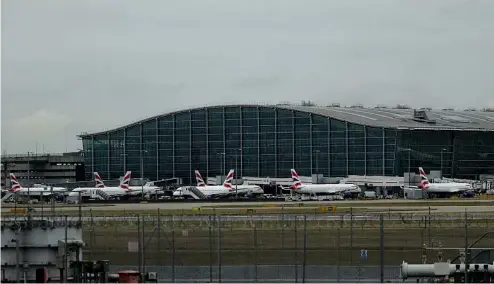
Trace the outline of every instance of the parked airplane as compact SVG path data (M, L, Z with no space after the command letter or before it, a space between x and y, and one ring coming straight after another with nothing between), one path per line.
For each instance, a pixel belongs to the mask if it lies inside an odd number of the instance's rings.
M124 176L119 186L120 187L129 191L131 195L136 195L140 194L144 191L144 194L161 194L163 193L160 187L156 186L155 187L153 182L148 182L142 186L131 186L129 185L131 178L131 171L127 171ZM101 188L110 188L106 187L103 181L100 176L96 171L95 173L96 187ZM115 188L117 187L109 187L111 188Z
M25 188L22 187L13 173L10 173L11 187L10 192L19 194L23 195L27 195L34 196L47 196L53 193L60 193L65 192L68 190L66 188L60 187L53 187L44 185L36 184L35 187Z
M450 183L452 182L444 183L430 183L422 167L419 167L419 173L421 178L421 182L418 186L418 188L425 190L430 194L448 194L465 192L473 189L472 185L468 183Z
M264 193L263 189L259 186L255 185L251 185L243 184L241 185L232 185L232 188L236 194L241 195L243 195L264 194ZM195 174L197 183L197 187L201 187L202 188L206 187L207 188L211 187L206 184L203 179L199 171L195 169ZM233 171L234 174L234 170L230 170Z
M291 169L291 172L293 183L291 187L292 191L298 193L302 194L317 195L323 195L342 194L348 191L360 191L360 189L357 185L353 184L311 184L303 185L295 169Z
M123 185L124 179L121 181L120 186L116 187L105 187L98 173L96 172L93 174L95 175L96 183L95 187L81 187L73 189L68 195L69 200L78 200L80 196L80 198L84 200L89 199L97 199L101 198L105 199L114 198L127 198L132 196L132 192L128 189L128 185Z
M228 174L225 179L224 183L222 185L210 186L188 186L180 187L173 192L173 197L186 197L191 196L198 199L207 198L225 197L230 195L235 194L235 190L232 185L231 182L233 178L234 174L234 170L230 170Z

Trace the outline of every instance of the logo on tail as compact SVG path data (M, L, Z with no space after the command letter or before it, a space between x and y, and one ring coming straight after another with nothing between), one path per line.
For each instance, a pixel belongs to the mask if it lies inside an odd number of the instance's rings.
M120 188L127 190L131 190L130 189L131 171L127 171L122 179L122 180L120 184Z
M12 173L10 173L11 187L10 192L16 192L20 190L21 190L22 187L21 186L17 180L14 174Z
M197 170L195 170L195 175L197 183L197 186L200 187L205 187L206 185L206 184L203 179L199 171Z
M223 186L226 188L228 188L230 192L233 191L232 181L234 177L234 171L232 168L227 175L224 181Z
M294 190L298 188L302 187L302 182L300 180L299 176L295 170L296 169L291 169L291 174L293 183L292 184L291 189Z
M417 186L421 189L424 189L428 187L429 186L429 182L424 170L423 169L422 167L419 167L419 172L421 179L421 181L419 185Z
M103 181L100 176L98 172L94 172L94 175L96 183L95 187L98 188L104 188L105 186Z

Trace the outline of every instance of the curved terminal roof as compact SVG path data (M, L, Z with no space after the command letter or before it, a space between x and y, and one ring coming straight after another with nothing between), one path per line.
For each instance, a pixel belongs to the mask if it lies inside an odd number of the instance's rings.
M84 133L78 136L82 137L113 132L161 117L203 109L223 107L251 107L274 108L285 109L310 113L365 126L378 127L396 129L423 130L447 130L470 131L494 131L494 112L472 111L448 110L424 110L428 120L414 119L414 109L378 108L346 107L305 106L286 104L274 105L242 104L236 104L234 105L221 105L186 109L155 116L126 125L121 127L95 133Z

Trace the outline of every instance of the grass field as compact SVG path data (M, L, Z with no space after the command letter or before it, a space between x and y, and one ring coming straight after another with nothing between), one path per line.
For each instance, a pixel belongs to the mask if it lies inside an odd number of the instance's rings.
M108 259L113 264L129 265L138 263L138 253L128 251L128 242L138 242L140 237L138 227L143 233L142 240L146 265L218 265L218 246L221 256L221 263L225 265L270 264L302 264L305 260L305 264L352 265L363 264L360 259L360 249L368 249L367 265L379 265L380 230L378 221L307 221L299 220L225 221L221 222L219 228L217 222L202 221L162 220L155 218L144 218L138 226L135 221L123 222L84 222L84 239L87 244L85 259ZM465 229L463 220L428 221L386 221L384 228L384 264L398 264L404 260L417 263L421 261L423 243L435 247L441 246L448 248L465 246ZM494 227L489 220L469 220L467 237L469 244ZM494 239L490 238L478 242L477 247L491 247ZM458 254L458 250L445 250L443 254L445 259L452 258ZM427 251L428 259L435 260L437 251Z

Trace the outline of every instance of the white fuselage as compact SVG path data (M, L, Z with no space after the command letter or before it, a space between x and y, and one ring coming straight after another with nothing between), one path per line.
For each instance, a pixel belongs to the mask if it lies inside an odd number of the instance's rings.
M264 193L263 189L259 186L255 185L234 185L232 186L233 192L234 194L235 192L240 195L251 194L264 194Z
M100 190L112 197L126 196L129 195L129 191L123 189L119 187L111 187L99 188L89 187L85 187L83 188L76 188L69 193L68 197L71 198L77 198L80 196L83 198L95 198L98 196L96 190Z
M339 194L348 191L360 190L358 186L353 184L312 184L310 185L302 185L302 186L295 189L294 191L301 194Z
M465 191L473 189L472 185L471 185L467 183L429 183L425 188L426 192L437 193L453 193Z
M53 193L60 193L67 192L66 188L57 187L53 187L53 190L49 187L43 188L38 187L24 188L24 187L14 193L16 194L35 197L36 196L48 196L52 194Z
M173 196L175 197L186 196L190 196L189 190L187 188L193 187L197 189L203 193L205 195L209 197L220 196L226 196L232 194L231 189L227 188L223 186L210 186L202 187L194 186L190 186L188 187L180 187L174 191Z

